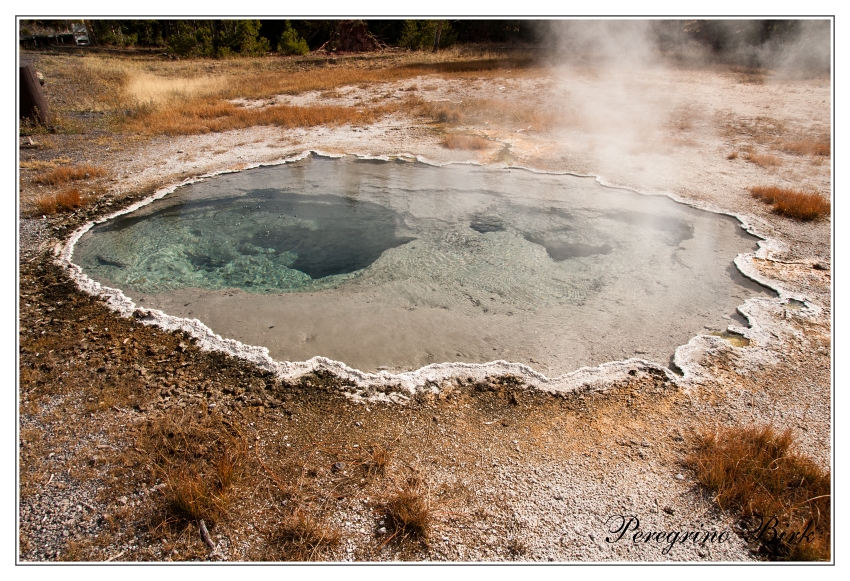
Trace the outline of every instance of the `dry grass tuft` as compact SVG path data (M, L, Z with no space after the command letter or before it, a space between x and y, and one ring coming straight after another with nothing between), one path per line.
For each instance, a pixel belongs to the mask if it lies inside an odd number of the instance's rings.
M773 167L781 165L782 161L777 156L766 154L747 154L744 159L762 167Z
M427 540L430 528L431 514L430 504L416 487L407 485L401 491L390 499L385 505L387 519L394 529L393 537L400 535L401 539L412 538L420 540Z
M394 454L389 450L379 445L376 445L368 459L363 464L369 474L383 475L391 461Z
M727 154L726 158L729 160L734 160L738 158L739 157L739 153L736 151L734 151Z
M279 559L287 561L316 561L323 551L333 548L339 544L342 535L337 529L330 527L320 520L310 515L301 509L297 509L294 513L286 517L270 536L270 543L280 549Z
M231 499L231 487L243 476L247 459L246 445L243 435L219 418L188 411L180 416L167 416L148 423L142 431L137 446L142 452L151 473L165 482L165 505L166 519L183 523L203 519L209 523L215 523L225 512Z
M804 140L785 142L781 143L780 147L784 152L802 155L830 157L831 153L831 146L829 138L824 138L819 140L804 139Z
M830 214L830 202L816 192L811 192L774 186L755 186L748 189L752 196L766 203L773 205L773 209L776 213L801 220L814 220Z
M106 176L106 170L100 167L87 164L68 167L58 167L47 173L39 176L34 179L35 183L49 185L63 185L73 181L78 181Z
M63 211L78 208L84 204L84 199L79 189L72 188L53 194L49 194L43 195L37 198L35 203L39 213L46 215L55 213L58 211Z
M479 136L469 135L450 134L443 137L441 144L445 147L451 149L457 149L480 150L488 148L491 144L491 142L485 138Z
M725 428L715 433L705 433L698 437L697 449L687 461L697 472L700 481L716 493L716 500L722 509L736 511L743 517L748 531L745 535L773 560L808 561L829 560L831 527L830 506L830 475L807 457L793 450L793 438L789 429L781 433L769 425ZM759 536L759 521L768 526L774 516L777 520L776 531L789 531L786 535L781 536L768 529ZM801 534L808 527L814 533L806 537Z

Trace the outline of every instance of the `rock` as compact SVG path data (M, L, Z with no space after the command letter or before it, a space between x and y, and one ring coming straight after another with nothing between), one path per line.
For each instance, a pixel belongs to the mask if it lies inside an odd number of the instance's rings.
M678 480L682 481L686 478L680 473L675 476L675 478Z
M332 471L335 472L339 472L343 471L346 467L346 464L343 462L337 462L332 465Z

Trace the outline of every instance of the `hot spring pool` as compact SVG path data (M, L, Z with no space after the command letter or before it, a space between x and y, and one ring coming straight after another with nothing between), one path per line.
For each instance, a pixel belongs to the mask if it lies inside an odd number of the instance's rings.
M370 161L312 156L294 163L217 176L182 188L136 211L95 226L78 241L72 258L92 280L121 289L141 306L160 309L171 315L198 319L220 335L267 348L276 360L303 361L319 354L365 371L415 369L431 363L459 361L479 363L500 359L524 363L548 376L635 355L667 366L676 347L700 332L726 329L738 306L754 294L770 292L740 275L732 262L738 253L754 251L757 242L732 218L698 210L667 199L602 187L594 179L461 165L438 167L403 161Z

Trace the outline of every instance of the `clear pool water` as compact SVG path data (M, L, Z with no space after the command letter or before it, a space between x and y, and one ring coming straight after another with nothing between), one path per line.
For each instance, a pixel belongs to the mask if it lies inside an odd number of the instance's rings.
M311 157L296 163L218 176L183 188L135 212L96 226L77 243L73 260L92 278L119 288L143 305L200 320L221 335L268 347L277 359L302 360L320 354L362 369L413 369L432 362L518 360L550 375L631 355L667 363L675 348L700 331L724 329L744 299L765 290L739 275L732 262L737 253L753 251L755 242L734 219L694 209L668 200L600 186L593 179L467 166L434 167L417 163Z

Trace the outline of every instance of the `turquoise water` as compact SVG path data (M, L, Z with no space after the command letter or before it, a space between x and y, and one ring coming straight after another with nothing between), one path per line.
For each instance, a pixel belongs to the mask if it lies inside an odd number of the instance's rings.
M365 369L385 365L407 367L448 360L487 361L497 356L524 357L561 371L635 354L666 364L675 347L706 328L723 330L745 298L767 291L742 277L731 262L738 253L754 251L756 239L744 232L733 218L693 209L661 197L602 187L592 179L462 165L435 167L417 163L330 159L313 156L296 163L222 175L184 187L134 212L99 225L80 238L72 258L91 278L125 291L130 297L178 316L197 317L223 335L269 347L274 357L299 360L322 354Z

